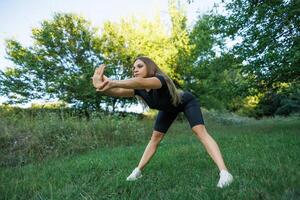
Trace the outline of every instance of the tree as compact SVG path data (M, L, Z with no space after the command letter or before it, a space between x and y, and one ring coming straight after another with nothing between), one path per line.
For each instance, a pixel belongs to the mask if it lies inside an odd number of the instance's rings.
M165 73L166 73L174 80L178 82L182 82L181 72L185 71L188 66L181 64L184 58L188 57L189 49L190 49L188 39L189 41L188 32L186 26L186 18L184 10L181 6L175 6L180 1L169 1L169 10L171 21L170 33L169 34L161 20L159 15L156 15L154 21L149 21L143 18L138 19L135 17L124 19L117 23L108 22L104 24L103 33L101 39L102 49L105 49L104 55L105 59L109 60L114 66L113 68L117 67L119 72L125 72L125 77L129 77L132 75L131 66L134 59L139 55L145 55L151 57Z
M184 88L188 79L189 74L191 67L190 62L191 50L193 46L190 41L189 33L187 27L187 20L185 8L179 1L172 0L174 1L169 1L169 10L171 21L171 35L170 39L173 47L173 52L170 63L172 67L173 72L171 76L175 82L178 86Z
M34 28L32 31L32 37L35 44L27 48L22 46L20 43L14 40L7 40L7 52L8 58L16 65L0 73L0 93L10 99L10 103L21 103L28 102L33 99L46 98L47 99L55 98L82 108L100 109L99 105L103 97L95 92L90 79L96 66L104 60L100 50L95 44L99 43L99 39L96 34L96 29L90 27L90 23L78 16L73 14L55 14L53 20L43 21L40 28Z
M185 87L190 90L200 99L203 106L220 110L225 110L225 109L233 111L237 110L240 105L242 100L241 96L245 95L242 92L247 84L241 74L241 61L232 54L228 52L223 51L225 44L223 37L220 37L219 30L215 25L214 21L216 16L212 14L206 14L199 17L197 21L189 35L189 41L191 45L189 60L187 62L189 67L190 66L184 76L185 82Z
M277 111L286 108L296 108L300 104L297 99L293 100L289 99L298 94L300 71L300 22L299 13L300 1L295 0L257 1L236 0L232 1L223 1L222 5L226 8L225 14L219 14L215 21L220 30L224 38L230 39L238 41L230 51L234 55L240 59L243 63L241 72L249 84L247 93L254 96L258 95L261 96L256 108L258 116L280 114L285 112ZM278 103L272 103L272 109L266 109L273 100ZM284 109L292 112L296 109ZM292 105L290 102L297 102Z
M179 75L182 70L186 70L187 66L179 64L181 60L179 57L185 58L189 48L188 39L188 34L185 23L186 23L186 17L184 11L181 6L176 6L176 1L179 5L179 1L171 0L173 1L169 1L169 11L172 24L169 33L158 14L155 15L154 20L150 21L142 17L133 17L124 18L119 22L107 22L103 25L101 38L99 43L102 50L104 61L109 64L107 74L115 79L124 79L132 77L132 65L135 58L140 55L146 55L153 59L163 71L169 75L173 80L179 83L182 82L182 77ZM128 103L132 103L131 99L113 99L111 100L123 106ZM180 66L184 66L184 68L180 68Z
M26 102L38 98L57 98L68 103L72 103L80 107L100 109L100 103L105 101L106 109L110 109L115 110L117 105L125 106L125 104L133 103L133 100L126 98L121 98L107 97L95 92L90 83L90 78L94 69L99 63L104 63L108 65L106 75L111 78L116 79L124 79L132 77L132 64L135 58L140 55L145 55L150 57L157 63L160 68L172 78L181 81L181 77L177 73L182 71L179 66L185 66L177 64L186 54L189 50L188 37L185 24L186 18L180 9L176 7L174 1L170 1L170 9L172 25L171 29L171 34L169 34L158 14L153 21L134 17L123 19L119 23L105 22L100 37L97 37L97 31L90 27L89 23L81 17L71 14L55 14L53 21L43 21L41 28L37 28L32 31L35 42L33 46L26 48L16 41L12 40L7 40L7 46L8 58L14 62L17 66L8 69L0 74L0 83L1 93L9 98L11 103Z
M252 80L252 87L257 89L257 91L276 91L280 89L281 83L294 83L299 81L300 73L300 22L299 13L300 1L294 0L282 1L284 0L268 1L257 1L236 0L232 1L224 1L224 5L226 9L226 15L221 15L218 21L218 25L225 36L234 39L240 38L240 42L233 47L232 52L243 60L244 64L242 72Z

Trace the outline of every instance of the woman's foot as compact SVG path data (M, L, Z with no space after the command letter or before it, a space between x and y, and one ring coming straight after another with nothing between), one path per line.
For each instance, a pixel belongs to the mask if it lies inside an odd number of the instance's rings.
M220 172L220 176L219 183L218 181L217 187L221 188L225 187L229 185L233 182L233 176L226 170L221 170Z
M137 179L142 177L141 170L139 168L135 168L132 172L127 178L126 180L129 181L133 181L137 180Z

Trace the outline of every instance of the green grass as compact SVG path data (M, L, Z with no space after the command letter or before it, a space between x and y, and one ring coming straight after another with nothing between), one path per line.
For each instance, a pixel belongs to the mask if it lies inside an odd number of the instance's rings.
M186 121L182 122L178 121L172 126L159 147L157 152L143 172L143 177L135 182L127 182L126 178L138 163L148 141L144 139L131 145L107 146L72 155L46 159L41 162L33 162L24 166L20 165L15 167L1 167L0 178L0 199L7 199L150 199L300 199L300 137L299 133L300 127L299 118L286 118L265 119L258 121L238 120L238 122L220 123L213 121L207 116L206 124L208 131L218 143L222 152L227 165L234 176L235 180L229 188L219 189L215 186L218 180L218 171L215 165L206 152L202 145L191 132ZM121 133L128 134L128 130ZM150 130L147 135L151 136Z

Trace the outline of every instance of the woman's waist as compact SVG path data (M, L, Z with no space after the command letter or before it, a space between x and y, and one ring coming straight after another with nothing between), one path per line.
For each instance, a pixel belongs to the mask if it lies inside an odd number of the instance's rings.
M183 104L185 104L193 100L196 100L196 98L191 92L185 91L181 93L181 99L182 97L181 102Z
M170 112L177 112L186 106L187 104L192 105L198 105L198 102L196 98L192 93L188 92L185 91L180 94L181 96L181 102L176 106L171 103L171 102L168 104L158 106L160 107L160 110L162 110Z

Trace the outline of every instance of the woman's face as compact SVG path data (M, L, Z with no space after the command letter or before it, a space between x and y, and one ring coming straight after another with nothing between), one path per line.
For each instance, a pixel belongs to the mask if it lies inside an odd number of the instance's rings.
M147 68L144 62L143 61L138 59L138 61L137 59L133 65L133 76L136 77L140 77L144 78L147 77Z

